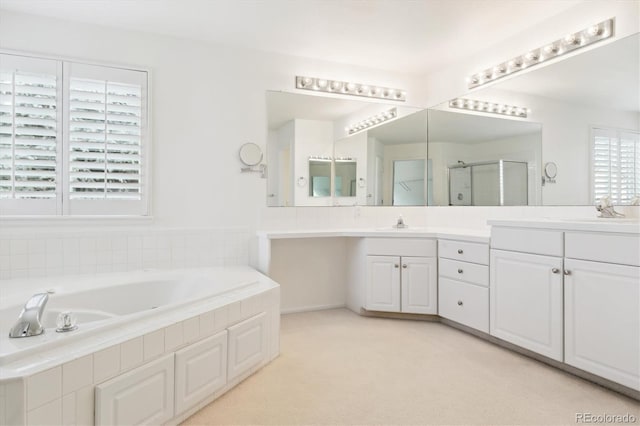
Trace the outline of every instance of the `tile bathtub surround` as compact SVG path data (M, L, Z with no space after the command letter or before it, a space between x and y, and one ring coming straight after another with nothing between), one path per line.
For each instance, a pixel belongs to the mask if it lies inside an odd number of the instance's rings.
M249 261L249 246L252 233L246 228L212 229L160 229L156 228L106 231L96 229L63 231L50 229L13 230L5 229L0 232L0 280L6 279L129 271L143 269L246 265Z

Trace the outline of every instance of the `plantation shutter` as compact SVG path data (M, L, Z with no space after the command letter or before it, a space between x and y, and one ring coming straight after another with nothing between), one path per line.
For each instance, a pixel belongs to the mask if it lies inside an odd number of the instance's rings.
M69 63L65 69L69 90L67 99L68 129L67 137L68 209L69 214L147 214L145 185L147 156L144 130L146 126L146 72Z
M608 195L614 204L628 204L633 197L640 195L640 136L639 132L624 131L613 129L593 128L593 159L592 163L593 183L593 193L594 201Z
M61 65L59 61L32 58L8 54L0 54L0 214L15 214L54 215L59 213L61 199L60 194L60 161L59 144L61 140L61 127L59 123L61 100Z

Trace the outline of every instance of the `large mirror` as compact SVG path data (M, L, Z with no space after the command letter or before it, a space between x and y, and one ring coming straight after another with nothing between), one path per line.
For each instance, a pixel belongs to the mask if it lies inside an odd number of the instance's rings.
M426 113L418 108L372 102L279 92L267 92L268 133L267 152L269 169L268 178L268 206L419 205L426 205ZM350 132L346 128L376 116L382 117L389 122L382 121L366 129Z
M531 112L526 120L541 124L542 148L542 170L535 179L544 205L588 205L608 194L615 204L629 204L636 201L640 191L640 45L640 35L635 34L514 77L487 88L472 91L465 97L488 102L497 102L529 108ZM468 114L460 114L458 119L447 127L466 126ZM435 126L430 120L430 130L439 133ZM436 204L447 204L448 199L442 198ZM436 147L431 146L432 136L430 131L430 154ZM534 177L530 169L529 177Z
M429 149L429 160L433 177L430 205L475 206L496 206L541 205L540 181L542 132L540 124L517 120L484 116L473 113L462 113L447 110L448 106L443 106L438 109L429 110L429 125L428 129Z
M267 100L269 132L267 150L268 166L268 206L368 205L439 205L443 206L504 205L589 205L608 194L615 204L637 203L640 192L640 36L635 34L497 82L489 88L478 88L461 97L487 102L519 106L530 110L527 118L508 117L450 108L447 103L426 110L363 101L268 91ZM392 120L349 135L344 128L393 107L398 111ZM310 190L314 176L324 183L322 192ZM325 161L322 175L313 175L314 162Z

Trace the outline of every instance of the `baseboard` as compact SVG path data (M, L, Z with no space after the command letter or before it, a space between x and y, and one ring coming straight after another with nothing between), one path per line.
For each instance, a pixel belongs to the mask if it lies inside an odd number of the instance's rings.
M328 304L326 305L317 305L286 309L282 309L281 312L282 315L297 313L316 311L333 309L340 308L344 308L347 306L344 304Z

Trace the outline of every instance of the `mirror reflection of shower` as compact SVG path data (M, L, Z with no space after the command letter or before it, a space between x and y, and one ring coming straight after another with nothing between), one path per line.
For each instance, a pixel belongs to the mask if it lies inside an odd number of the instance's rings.
M528 162L505 160L497 160L469 163L459 160L455 164L448 167L449 204L457 206L509 206L528 205Z

